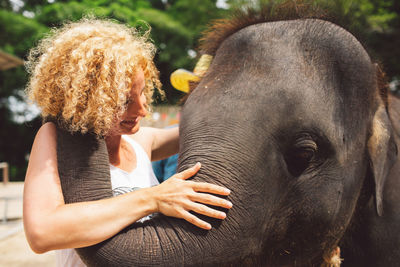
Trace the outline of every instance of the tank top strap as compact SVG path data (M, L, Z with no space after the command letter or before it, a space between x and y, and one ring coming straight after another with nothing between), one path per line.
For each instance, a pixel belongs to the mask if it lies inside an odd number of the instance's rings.
M137 166L141 166L140 162L141 163L146 163L151 162L148 156L148 155L142 146L136 141L132 138L128 136L123 135L123 138L132 146L135 151L137 159Z

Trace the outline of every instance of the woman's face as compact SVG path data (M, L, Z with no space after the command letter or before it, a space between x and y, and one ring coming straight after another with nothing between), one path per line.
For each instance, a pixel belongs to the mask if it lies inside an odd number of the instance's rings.
M146 97L144 94L145 83L143 69L139 69L135 77L130 94L127 100L127 108L125 112L112 128L109 135L120 135L125 134L127 135L136 133L139 129L139 122L142 117L146 116L147 112L146 105Z

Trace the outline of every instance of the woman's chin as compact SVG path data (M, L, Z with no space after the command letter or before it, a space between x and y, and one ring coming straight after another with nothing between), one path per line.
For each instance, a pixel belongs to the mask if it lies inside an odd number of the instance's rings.
M120 124L120 130L121 134L129 135L132 134L136 133L139 130L140 126L139 122L138 122L134 124Z

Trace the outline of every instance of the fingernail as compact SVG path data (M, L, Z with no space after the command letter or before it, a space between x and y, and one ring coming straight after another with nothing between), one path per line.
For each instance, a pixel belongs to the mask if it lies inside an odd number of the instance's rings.
M226 218L226 213L222 212L221 211L220 216L222 219Z
M226 194L230 194L232 192L228 189L224 189L224 191Z
M229 208L230 208L234 205L229 201L227 201L226 203Z
M197 167L201 166L201 163L199 162L198 161L195 165L195 167Z
M212 228L210 224L206 224L206 228L209 230Z

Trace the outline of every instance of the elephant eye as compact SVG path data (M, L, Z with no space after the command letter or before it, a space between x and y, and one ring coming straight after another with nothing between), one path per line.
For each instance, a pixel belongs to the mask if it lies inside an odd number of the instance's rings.
M296 177L301 175L305 171L306 171L310 164L314 159L318 148L316 142L311 139L304 139L304 136L297 139L290 147L285 154L285 160L289 171L292 175Z

